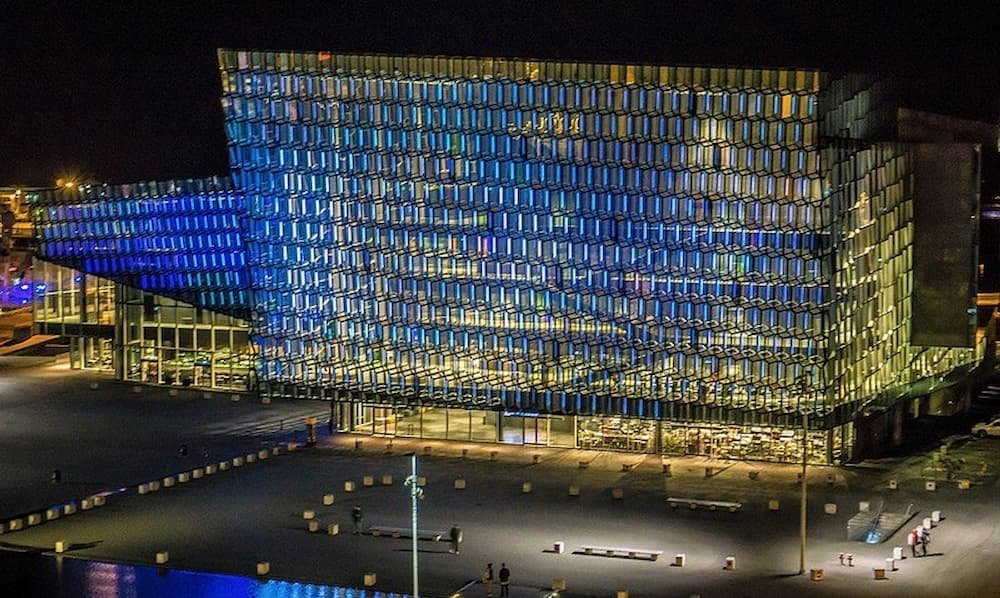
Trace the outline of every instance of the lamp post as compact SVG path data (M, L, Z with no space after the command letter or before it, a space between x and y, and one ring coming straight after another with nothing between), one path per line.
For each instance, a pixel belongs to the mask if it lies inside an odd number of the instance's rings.
M418 569L418 517L417 500L423 497L423 490L418 486L417 469L417 456L415 452L411 452L409 455L411 459L411 475L406 478L404 484L410 487L411 505L412 559L413 598L419 598Z
M806 513L807 499L807 481L806 477L807 467L808 441L808 416L807 412L803 411L803 446L801 480L800 528L800 559L799 574L805 574L806 552L806 521L807 517Z

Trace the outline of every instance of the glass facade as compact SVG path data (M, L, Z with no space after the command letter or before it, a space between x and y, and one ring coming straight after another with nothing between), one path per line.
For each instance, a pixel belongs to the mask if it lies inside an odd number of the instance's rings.
M113 346L114 333L116 322L116 284L110 280L81 272L46 261L35 260L31 269L34 282L33 322L37 333L68 338L71 368L91 370L114 371L115 360Z
M232 327L227 351L254 360L262 393L333 400L342 427L375 434L785 459L802 437L788 434L810 413L810 455L829 462L850 448L853 416L865 401L976 358L974 349L915 347L909 343L912 226L911 161L906 145L871 141L886 129L893 107L891 88L870 77L805 71L590 64L498 59L367 56L222 50L219 54L233 185L214 180L97 188L37 202L36 216L46 257L178 301L150 314L147 299L125 299L125 375L155 382L205 376L192 366L203 361L198 325L212 311L246 319L210 325Z
M242 195L232 190L227 179L208 179L138 183L131 185L88 185L48 192L32 203L31 213L39 239L39 256L47 260L140 289L246 319L249 305L246 265L240 223L243 207Z
M120 340L124 366L123 379L147 383L246 391L255 389L254 352L249 335L249 323L235 317L123 286L120 290L121 301L118 306L121 314Z

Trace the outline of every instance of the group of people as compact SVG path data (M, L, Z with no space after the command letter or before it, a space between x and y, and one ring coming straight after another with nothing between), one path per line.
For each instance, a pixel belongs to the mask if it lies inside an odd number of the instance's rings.
M930 530L926 529L922 526L918 526L909 532L907 539L907 543L911 549L911 555L914 557L923 556L927 556L927 547L930 542ZM920 555L917 554L918 545L922 551Z
M498 577L500 588L500 598L509 597L509 589L510 571L505 563L501 563ZM483 571L481 580L485 590L486 596L491 597L494 578L494 574L493 563L488 563L485 570Z

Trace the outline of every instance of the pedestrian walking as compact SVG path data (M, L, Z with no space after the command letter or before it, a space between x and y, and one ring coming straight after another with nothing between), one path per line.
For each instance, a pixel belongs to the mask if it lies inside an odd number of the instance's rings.
M450 530L450 547L449 552L455 554L459 554L459 546L463 536L461 528L457 524L453 524Z
M510 571L505 563L501 563L501 567L499 571L500 593L500 598L509 597L509 587Z
M482 581L485 591L486 596L491 597L492 595L492 585L494 578L493 563L488 563L487 566L482 575Z
M922 556L927 556L927 547L930 542L930 530L921 527L919 537L920 542L922 551Z
M917 529L912 529L907 536L907 543L911 549L911 553L912 557L917 558L916 549L918 542L918 534Z
M361 534L363 523L363 515L362 510L360 505L355 505L352 510L353 531L351 532L355 535Z

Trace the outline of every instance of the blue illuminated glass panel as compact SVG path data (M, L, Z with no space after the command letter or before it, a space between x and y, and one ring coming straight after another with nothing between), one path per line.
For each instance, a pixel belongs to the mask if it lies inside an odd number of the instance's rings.
M32 212L39 238L39 257L134 287L224 313L246 317L250 303L245 250L241 234L240 219L244 212L242 196L224 179L202 179L121 185L84 186L73 190L49 191L33 204Z

